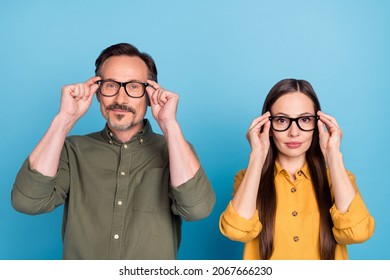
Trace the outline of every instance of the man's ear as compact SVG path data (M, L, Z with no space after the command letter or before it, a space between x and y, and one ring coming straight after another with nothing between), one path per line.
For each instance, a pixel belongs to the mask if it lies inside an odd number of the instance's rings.
M95 95L96 95L96 98L99 103L100 103L100 93L99 95L98 90Z

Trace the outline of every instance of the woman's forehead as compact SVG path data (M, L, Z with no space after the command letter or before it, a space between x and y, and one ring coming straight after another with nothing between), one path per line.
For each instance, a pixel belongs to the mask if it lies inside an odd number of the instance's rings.
M277 99L275 103L272 105L271 110L273 114L281 113L292 116L296 115L300 115L305 113L309 113L314 114L314 104L312 100L306 95L300 92L292 92L283 95Z

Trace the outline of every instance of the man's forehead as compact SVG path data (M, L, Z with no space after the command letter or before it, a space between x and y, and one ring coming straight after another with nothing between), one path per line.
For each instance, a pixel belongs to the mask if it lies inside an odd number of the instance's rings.
M127 56L121 55L123 56L113 56L109 58L105 61L101 67L100 73L105 76L108 75L129 75L146 76L147 78L148 73L148 69L145 63L141 58L134 56Z

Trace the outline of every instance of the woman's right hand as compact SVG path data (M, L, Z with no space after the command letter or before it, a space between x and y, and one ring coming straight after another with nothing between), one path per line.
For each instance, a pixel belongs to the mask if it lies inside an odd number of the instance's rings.
M269 148L270 144L269 137L270 126L271 126L269 118L271 114L267 112L259 117L253 120L247 133L246 137L250 145L253 152L260 153L263 157L265 161Z

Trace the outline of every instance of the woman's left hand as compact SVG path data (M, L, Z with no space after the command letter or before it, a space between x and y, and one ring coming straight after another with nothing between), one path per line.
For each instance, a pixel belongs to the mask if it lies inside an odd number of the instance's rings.
M320 142L320 147L326 160L330 153L335 152L339 152L340 150L341 140L342 136L342 132L335 118L332 117L318 110L317 115L319 116L318 125L319 134Z

